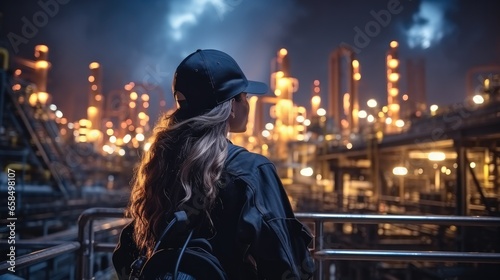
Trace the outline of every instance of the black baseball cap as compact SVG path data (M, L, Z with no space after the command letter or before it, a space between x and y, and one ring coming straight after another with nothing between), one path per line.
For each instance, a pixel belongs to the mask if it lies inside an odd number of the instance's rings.
M181 103L181 109L189 110L191 116L199 115L206 112L244 92L251 94L264 94L268 92L268 87L265 83L248 80L235 60L229 55L219 50L209 49L203 50L199 49L186 57L178 66L175 73L172 86L173 93L178 92L182 93L186 100Z

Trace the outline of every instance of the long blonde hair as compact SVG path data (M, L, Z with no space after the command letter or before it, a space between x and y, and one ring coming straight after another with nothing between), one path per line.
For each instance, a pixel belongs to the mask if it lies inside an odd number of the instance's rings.
M185 119L182 107L170 115L161 116L154 130L153 141L149 149L144 155L134 175L132 182L132 190L126 216L133 218L134 224L134 239L138 248L149 257L156 241L175 211L182 209L187 211L190 222L194 221L193 226L203 218L210 218L210 212L217 196L222 172L227 154L227 140L228 126L227 121L231 112L231 102L225 102L205 114Z

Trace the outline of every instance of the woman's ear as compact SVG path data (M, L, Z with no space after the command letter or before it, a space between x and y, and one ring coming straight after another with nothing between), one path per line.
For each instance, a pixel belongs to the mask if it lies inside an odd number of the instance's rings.
M179 91L175 91L174 94L174 98L176 102L177 107L179 110L180 106L180 102L185 101L185 98L183 94Z
M234 118L235 118L235 99L232 99L231 102L231 117Z

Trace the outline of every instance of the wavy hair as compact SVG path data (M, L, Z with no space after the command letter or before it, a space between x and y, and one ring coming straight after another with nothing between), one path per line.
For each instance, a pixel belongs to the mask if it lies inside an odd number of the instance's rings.
M228 126L227 121L231 112L231 102L225 102L205 114L186 119L182 107L170 115L166 114L160 117L154 129L153 142L136 169L132 181L132 190L126 214L134 220L134 240L139 250L144 253L147 257L151 256L154 245L169 220L173 217L173 213L180 209L185 210L188 214L190 226L195 226L205 217L210 221L210 211L214 205L220 183L225 160L227 156L227 140Z

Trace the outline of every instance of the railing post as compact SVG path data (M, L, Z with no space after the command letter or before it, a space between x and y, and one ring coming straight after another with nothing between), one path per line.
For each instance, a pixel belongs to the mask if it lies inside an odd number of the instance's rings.
M87 278L85 273L87 264L88 247L90 246L88 238L86 238L87 227L88 219L89 221L92 209L87 209L80 215L78 223L78 240L80 244L80 249L77 256L76 275L76 280L83 280Z
M315 252L324 249L324 234L323 236L324 229L323 220L316 220L315 223ZM315 279L319 280L323 279L324 270L323 261L324 260L319 260L318 263L318 268L316 272Z
M88 241L88 251L87 249L88 254L86 258L87 260L87 264L88 268L86 271L87 274L84 280L91 279L93 274L94 258L94 248L93 250L94 240L93 224L94 220L92 218L88 223L88 231L87 235Z
M91 208L84 211L80 216L78 222L78 240L81 246L78 255L76 270L76 280L89 280L93 274L94 244L95 243L94 236L94 230L93 221L98 218L123 217L124 211L123 209L111 208Z
M468 211L468 205L467 198L468 194L466 186L467 186L466 179L467 181L467 167L466 150L461 140L456 140L454 145L457 153L457 160L458 166L456 182L456 215L461 216L466 216ZM466 231L465 227L459 226L457 228L457 251L465 251L465 237Z

